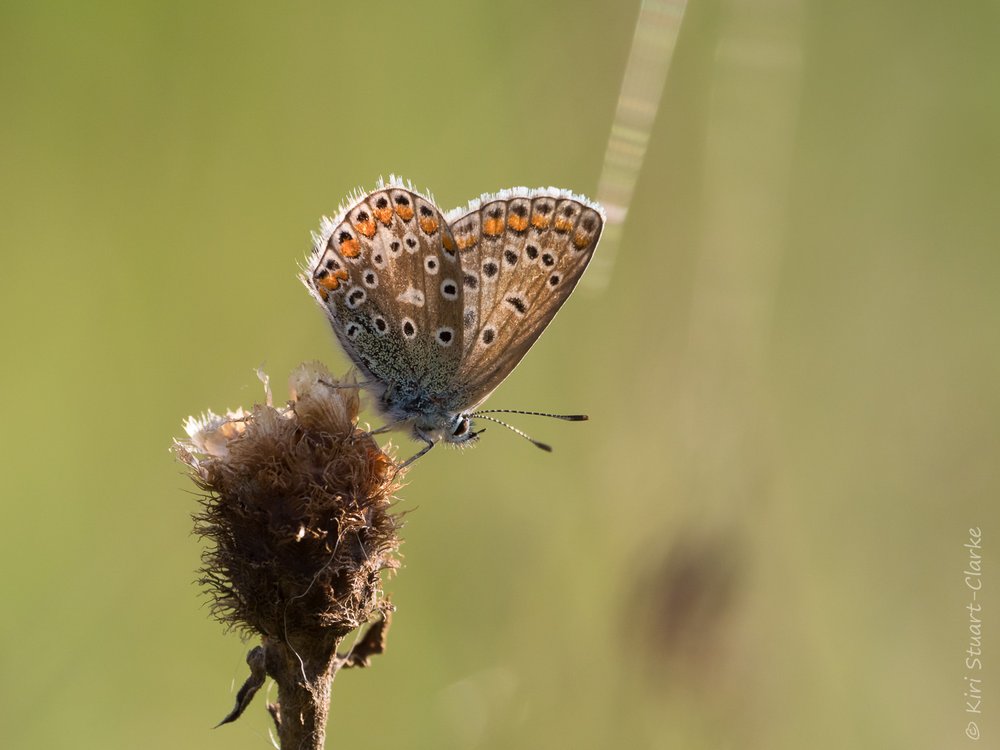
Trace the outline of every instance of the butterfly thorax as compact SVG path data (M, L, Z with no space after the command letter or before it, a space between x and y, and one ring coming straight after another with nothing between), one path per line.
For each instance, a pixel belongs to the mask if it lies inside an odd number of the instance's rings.
M448 395L430 392L418 386L410 388L397 385L383 391L379 400L381 411L394 421L408 421L412 423L415 438L435 443L442 440L454 443L462 443L475 438L471 420L467 413L459 412L450 407Z

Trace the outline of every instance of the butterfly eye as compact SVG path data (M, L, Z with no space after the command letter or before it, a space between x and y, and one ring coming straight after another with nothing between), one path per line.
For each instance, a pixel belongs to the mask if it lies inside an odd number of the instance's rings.
M461 420L452 433L454 437L461 437L466 434L469 430L470 426L470 421L467 417L461 419Z

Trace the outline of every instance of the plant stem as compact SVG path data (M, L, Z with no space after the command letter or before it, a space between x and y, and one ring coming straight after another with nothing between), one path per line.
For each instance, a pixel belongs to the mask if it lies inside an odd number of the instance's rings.
M332 683L338 664L336 654L336 642L317 652L297 652L284 642L269 638L264 641L268 674L276 681L278 688L278 703L268 707L278 729L280 747L284 750L321 750L324 746Z

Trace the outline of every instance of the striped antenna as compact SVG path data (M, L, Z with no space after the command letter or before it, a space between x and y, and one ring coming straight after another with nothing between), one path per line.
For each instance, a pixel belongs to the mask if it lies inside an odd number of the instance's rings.
M590 418L586 415L564 415L531 411L504 409L491 409L489 410L483 410L472 413L468 416L475 417L486 414L502 413L535 416L540 416L559 419L569 421L586 421Z
M517 428L507 423L493 417L485 415L482 412L472 415L495 423L503 426L527 440L537 447L547 452L552 452L552 447L547 444L543 443L532 438L524 432Z

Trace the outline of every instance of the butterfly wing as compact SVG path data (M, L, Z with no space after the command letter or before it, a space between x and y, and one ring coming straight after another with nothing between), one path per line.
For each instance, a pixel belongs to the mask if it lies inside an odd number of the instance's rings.
M304 282L325 309L336 334L349 356L380 393L384 406L406 404L408 394L435 394L453 381L463 352L461 265L450 228L432 200L394 182L356 200L333 220L325 220L304 274Z
M600 206L567 192L551 188L531 191L520 189L481 197L466 209L450 212L449 219L460 258L464 285L463 318L464 336L461 362L455 376L462 390L466 409L478 405L506 378L545 329L576 286L593 255L603 227L604 215Z

